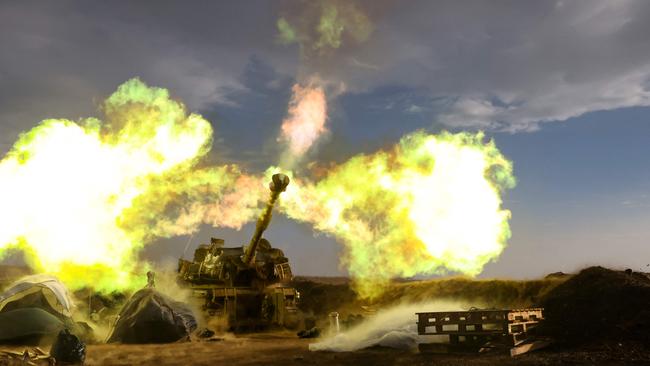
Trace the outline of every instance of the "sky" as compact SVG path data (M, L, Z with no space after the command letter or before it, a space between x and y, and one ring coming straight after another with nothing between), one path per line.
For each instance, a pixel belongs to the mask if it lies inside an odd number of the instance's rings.
M366 1L330 2L346 9L345 14L363 14L364 28L345 22L340 45L316 48L319 1L128 1L104 2L72 1L47 2L26 0L18 2L0 1L0 154L6 154L20 133L51 117L78 118L97 115L98 104L124 81L137 76L150 85L161 86L211 122L216 134L210 161L236 163L255 173L275 162L275 140L286 112L292 85L316 74L327 83L330 132L311 159L322 162L341 162L356 154L384 148L397 142L401 136L413 131L484 131L513 163L518 185L504 195L504 207L512 211L512 237L501 257L486 266L480 277L531 278L558 271L570 272L592 264L644 270L650 262L650 163L650 1ZM333 239L313 232L311 227L277 215L265 236L291 258L295 273L306 275L345 275L337 261L342 247ZM158 240L146 248L142 256L158 261L173 261L182 254L189 236ZM253 230L250 223L240 231L204 227L190 240L190 249L214 235L235 246L247 242ZM298 42L284 41L277 26L280 18L297 25Z

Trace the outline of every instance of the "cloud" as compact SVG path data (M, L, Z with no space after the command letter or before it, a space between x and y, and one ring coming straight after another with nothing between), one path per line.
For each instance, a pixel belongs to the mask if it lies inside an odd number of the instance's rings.
M277 21L278 35L278 41L282 44L299 43L303 56L308 57L325 55L330 51L340 48L343 44L348 42L359 43L364 42L371 35L373 27L366 13L353 1L327 0L329 1L315 1L293 4L282 10L283 16Z
M250 91L240 78L252 56L259 58L278 75L269 87L294 77L299 81L315 73L344 93L371 93L389 86L401 86L419 92L418 107L433 111L434 121L451 128L526 131L536 130L544 122L564 120L591 111L650 105L650 1L579 0L568 2L483 1L470 4L454 1L353 1L350 5L373 30L357 40L343 32L341 44L305 58L300 45L279 43L278 19L284 18L293 29L302 30L298 15L315 8L312 2L210 2L190 5L176 1L147 1L92 4L71 1L57 5L27 2L3 2L0 7L0 150L5 151L19 133L46 117L78 118L96 110L93 100L101 100L123 81L137 75L150 84L169 88L175 97L184 100L191 110L214 110L220 105L237 106L235 96Z
M650 3L643 1L602 1L545 2L489 1L469 4L455 1L414 1L392 8L379 19L373 19L375 30L367 42L339 50L336 58L331 57L324 68L321 60L305 67L319 68L323 77L344 80L350 92L368 91L386 85L403 85L427 90L438 113L437 121L449 127L505 130L513 132L535 130L543 122L564 120L592 111L650 105L650 43L646 35L650 33ZM351 60L361 60L374 68L363 68Z
M273 29L274 25L267 15L269 5L251 3L240 5L209 3L198 8L164 1L144 1L92 5L81 2L68 2L57 4L39 4L30 2L0 3L0 152L6 152L21 131L27 130L43 119L49 117L64 117L74 119L95 113L96 101L100 101L125 80L138 76L150 84L169 88L175 98L182 99L191 110L200 110L224 104L233 105L232 95L244 91L245 87L238 79L253 52L291 68L291 61L283 49L273 50L273 33L268 31L268 37L262 37L253 25Z

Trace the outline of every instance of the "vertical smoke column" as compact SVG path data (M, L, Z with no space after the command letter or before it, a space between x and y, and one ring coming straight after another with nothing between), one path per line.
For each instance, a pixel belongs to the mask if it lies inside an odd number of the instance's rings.
M327 132L325 125L327 118L327 104L324 90L316 78L312 78L306 86L302 86L298 84L294 85L292 89L293 93L289 105L287 118L283 122L281 128L281 134L278 140L286 143L286 149L282 152L280 165L286 169L293 169L305 156L322 135Z

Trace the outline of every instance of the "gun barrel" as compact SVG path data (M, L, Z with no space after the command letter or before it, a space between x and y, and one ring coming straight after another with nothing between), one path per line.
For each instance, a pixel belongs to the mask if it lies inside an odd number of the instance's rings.
M271 220L273 208L280 194L285 191L290 181L289 177L283 174L274 174L270 183L269 186L271 192L269 200L262 214L258 220L256 226L255 231L249 243L246 247L242 258L242 262L247 265L250 266L254 260L258 245L263 233L267 228Z

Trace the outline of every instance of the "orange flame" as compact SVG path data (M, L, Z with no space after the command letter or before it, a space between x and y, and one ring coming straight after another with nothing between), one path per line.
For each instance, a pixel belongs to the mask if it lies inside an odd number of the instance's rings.
M326 131L327 107L325 95L323 88L317 85L312 81L308 86L304 87L297 84L292 87L293 95L289 104L288 116L282 123L282 133L280 139L286 141L288 145L289 160L294 161L302 157Z

